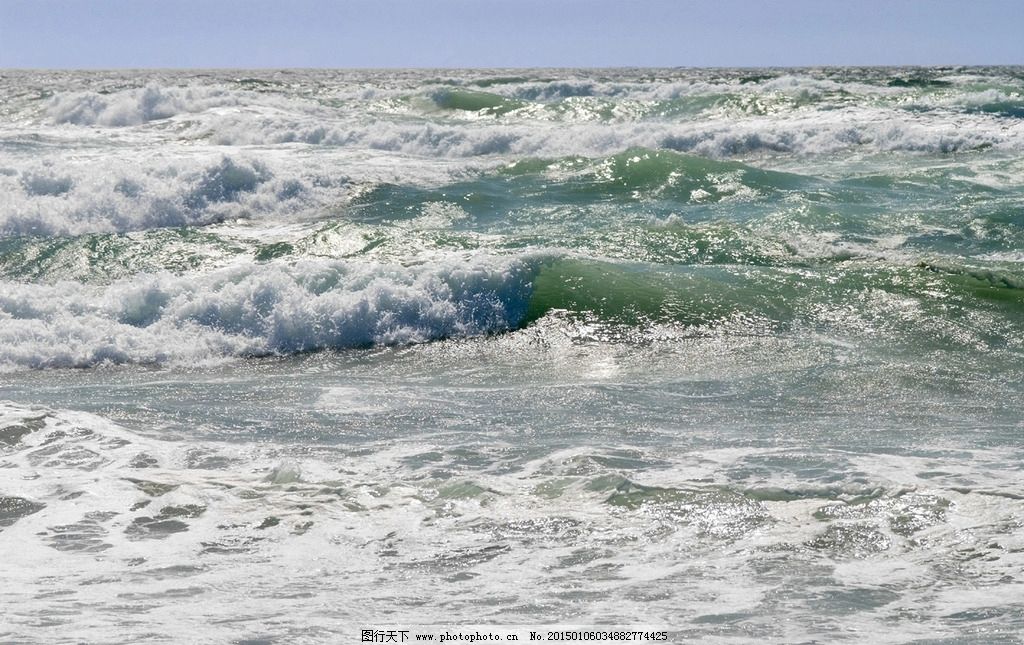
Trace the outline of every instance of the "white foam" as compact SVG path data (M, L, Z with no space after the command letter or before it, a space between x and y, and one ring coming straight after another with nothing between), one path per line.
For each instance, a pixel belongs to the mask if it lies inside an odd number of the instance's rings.
M134 126L157 120L167 119L180 114L197 113L218 107L243 105L253 102L256 98L253 93L230 89L219 85L199 85L192 87L165 86L152 82L144 87L118 91L113 93L81 92L62 93L49 100L46 111L53 122L87 126L98 125L112 127Z
M50 285L3 282L0 297L0 365L7 367L82 367L106 362L133 363L197 362L219 357L257 355L386 344L407 344L454 336L474 336L512 329L524 315L531 290L532 270L528 261L469 255L436 258L420 266L305 261L294 264L243 265L199 276L145 275L99 287L66 282Z
M274 441L228 443L134 431L96 415L0 402L0 431L17 440L0 443L0 492L37 506L0 530L0 544L20 554L5 567L8 628L17 640L50 640L73 627L76 637L94 640L138 639L147 634L233 638L264 626L262 616L274 615L273 633L340 633L374 617L381 606L406 602L398 621L429 623L441 606L454 624L478 619L481 598L494 608L488 619L501 624L528 610L542 620L621 623L640 612L713 642L723 624L702 619L743 614L738 630L764 630L779 617L763 603L786 596L787 633L804 639L856 628L884 643L904 642L905 636L959 628L951 613L996 610L994 628L1013 624L1012 601L1021 562L1019 456L1008 450L922 451L917 456L777 446L665 451L663 446L523 446L497 435L475 444L443 434L370 441L356 449ZM891 629L891 607L917 607L913 626ZM842 625L821 622L822 607L848 609L860 597L869 603L842 614ZM124 610L148 612L145 622L125 621ZM870 604L879 579L886 580L881 605ZM522 588L523 577L548 581L544 589ZM331 606L328 614L310 607L310 593ZM27 619L42 612L55 618L43 626ZM684 613L679 610L679 593L693 596Z
M321 205L323 201L343 199L346 189L344 175L322 182L313 176L271 168L268 164L247 155L228 156L214 149L206 154L183 156L171 160L161 157L141 159L132 153L110 157L63 160L48 158L27 160L14 172L0 176L0 236L21 235L76 235L86 233L120 232L165 227L198 226L235 219L265 216L286 217Z
M1000 109L1013 108L1024 111L1024 93L1013 91L1007 91L990 88L985 90L975 91L949 91L936 94L915 97L907 102L908 106L920 108L945 108L990 109L996 112Z
M557 157L570 155L607 156L631 147L668 148L714 158L741 157L768 153L829 154L845 150L945 153L988 147L1010 150L1024 149L1024 127L1004 123L997 117L983 114L963 115L955 120L899 110L868 107L852 107L821 112L796 112L786 115L739 115L726 111L703 118L678 121L664 119L626 120L619 122L596 122L585 115L582 122L551 120L468 120L454 123L407 120L349 123L292 116L228 114L212 117L195 126L195 132L223 145L259 145L295 142L318 145L377 150L427 157L466 158L485 156L518 156Z

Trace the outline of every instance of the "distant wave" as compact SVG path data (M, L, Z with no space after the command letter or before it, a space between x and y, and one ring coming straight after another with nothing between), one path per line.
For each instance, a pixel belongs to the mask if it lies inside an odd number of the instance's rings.
M108 92L60 92L45 102L45 116L51 123L74 126L123 128L135 126L164 127L162 121L174 119L174 128L163 135L230 146L293 143L455 158L501 155L559 156L569 154L607 155L635 146L670 149L714 157L785 153L826 154L852 149L945 153L988 147L1024 151L1024 133L1019 126L1008 128L1005 119L1024 117L1024 100L1017 91L973 85L959 86L939 79L909 80L902 84L856 82L778 73L747 82L742 78L653 82L582 79L552 79L502 83L461 81L456 85L362 89L344 87L330 92L290 95L278 84L256 91L250 81L187 86L157 84ZM953 111L963 116L955 120L934 110Z
M196 113L215 107L243 105L247 94L219 87L162 87L153 83L144 87L105 94L90 92L80 92L58 95L50 101L47 112L55 122L87 126L94 125L117 127L131 126L169 118L182 113Z

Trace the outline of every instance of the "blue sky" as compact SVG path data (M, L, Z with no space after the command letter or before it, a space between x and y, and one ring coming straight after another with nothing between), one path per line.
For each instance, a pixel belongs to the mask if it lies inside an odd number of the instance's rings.
M0 0L0 67L87 68L160 67L452 67L875 65L894 64L1024 64L1024 0L488 0Z

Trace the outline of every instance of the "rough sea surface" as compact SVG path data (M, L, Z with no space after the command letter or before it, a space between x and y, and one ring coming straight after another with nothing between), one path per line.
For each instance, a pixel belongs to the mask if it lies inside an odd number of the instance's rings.
M0 642L352 642L361 629L419 624L653 625L695 642L1021 643L1024 622L1024 68L936 68L113 72L0 72Z

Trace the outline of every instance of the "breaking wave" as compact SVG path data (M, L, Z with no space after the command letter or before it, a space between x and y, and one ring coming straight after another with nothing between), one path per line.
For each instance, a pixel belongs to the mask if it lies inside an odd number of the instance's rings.
M254 145L292 143L385 151L418 156L457 159L492 155L563 156L572 154L607 155L632 147L662 148L716 158L785 153L808 155L830 154L842 151L945 153L991 148L1011 150L1024 149L1024 131L1006 129L996 116L981 109L972 127L947 122L933 122L916 113L849 109L826 114L796 114L786 119L755 115L738 120L727 114L708 119L602 122L587 118L580 122L551 119L532 122L475 120L464 123L439 123L404 120L348 123L291 115L214 115L193 127L192 136L201 136L221 145ZM490 106L468 111L474 114L506 108Z
M196 90L173 88L163 88L156 85L149 85L144 88L105 95L94 93L75 93L55 97L48 107L49 114L56 123L66 123L85 126L96 125L119 127L136 125L169 118L181 113L199 112L212 107L238 104L238 97L221 90Z
M164 227L198 226L272 213L280 215L300 210L308 204L314 190L341 188L345 182L344 178L319 182L319 186L313 187L307 178L292 176L279 177L263 162L242 157L221 156L217 159L182 160L167 164L138 164L122 161L99 168L90 163L35 163L7 175L0 175L0 237L23 235L74 235L103 232L122 232Z
M528 305L533 272L530 262L479 258L451 258L413 267L306 261L293 265L261 264L223 270L203 276L143 276L102 287L69 282L46 285L4 282L0 291L0 365L8 367L86 367L102 363L146 363L195 362L231 356L255 356L332 349L415 343L449 337L476 336L508 330L520 323Z

